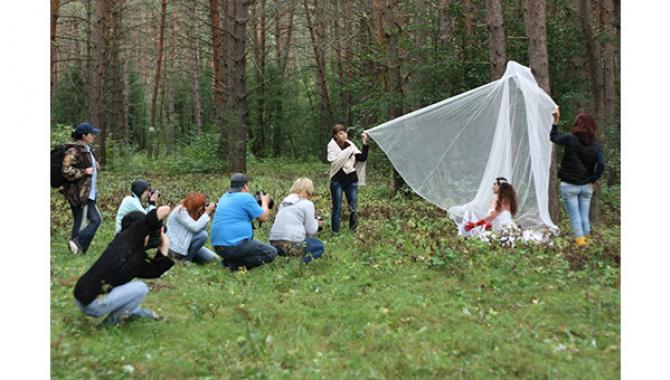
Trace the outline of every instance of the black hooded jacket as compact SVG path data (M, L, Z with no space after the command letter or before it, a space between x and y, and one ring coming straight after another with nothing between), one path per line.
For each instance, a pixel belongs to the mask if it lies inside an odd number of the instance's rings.
M562 134L558 132L558 125L553 125L550 134L551 141L559 145L565 146L565 149L562 161L558 174L559 178L564 182L576 185L583 185L594 182L601 177L605 169L605 159L601 144L597 139L586 145L580 136L572 133Z
M163 225L157 217L157 209L153 209L147 215L116 235L116 236L93 265L77 282L74 289L74 296L83 306L87 306L100 294L108 293L113 288L131 281L134 277L145 278L158 278L175 264L171 259L157 252L153 258L149 258L145 251L145 238L150 232L158 230Z

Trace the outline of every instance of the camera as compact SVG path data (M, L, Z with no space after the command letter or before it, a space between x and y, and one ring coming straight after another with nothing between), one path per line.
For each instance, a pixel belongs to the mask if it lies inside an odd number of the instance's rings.
M262 207L261 195L265 195L268 194L261 190L255 193L254 197L256 200L258 204L258 205ZM274 206L274 201L272 197L270 195L268 205L269 210L270 208L271 210Z
M155 192L157 194L157 198L158 196L159 198L161 193L160 193L159 189L150 189L150 196L153 196Z

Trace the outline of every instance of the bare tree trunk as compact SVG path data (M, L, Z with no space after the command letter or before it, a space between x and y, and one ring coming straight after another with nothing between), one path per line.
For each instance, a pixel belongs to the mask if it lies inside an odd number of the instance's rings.
M93 5L91 4L91 0L85 0L84 4L86 12L85 35L86 33L85 58L85 70L82 74L85 82L87 95L84 98L84 108L86 111L82 114L88 114L89 121L93 112L92 103L91 99L93 98L92 88L93 88L91 81L93 77L94 65L92 56L93 52L93 25L95 21L93 19Z
M441 44L445 49L449 58L453 58L454 54L453 35L453 22L448 10L451 0L438 0L438 38Z
M170 154L174 151L175 141L175 127L177 120L174 120L175 110L174 82L177 69L176 68L176 63L179 62L175 59L176 53L176 33L174 29L176 26L171 21L168 27L171 31L170 35L168 49L168 61L166 65L165 76L165 82L167 85L167 89L164 109L166 110L166 122L164 125L166 153Z
M157 131L156 126L157 99L160 84L162 65L162 58L164 47L164 34L166 15L166 10L167 0L161 0L161 14L159 28L159 36L156 68L152 99L151 102L151 114L150 125L154 132L155 135ZM148 148L148 156L152 158L152 143L151 141L147 144Z
M52 101L55 95L55 89L57 78L57 45L56 41L57 23L60 5L60 0L51 0L51 24L50 33L51 49L50 64L51 68L50 89L50 93Z
M473 39L473 23L474 13L475 9L472 7L471 0L463 0L463 24L464 30L462 34L462 43L460 47L456 52L457 59L464 62L469 62L471 55Z
M322 162L326 162L326 146L330 137L330 128L336 119L334 113L328 90L325 71L325 45L323 39L323 31L316 29L321 29L323 19L318 14L316 18L317 26L313 25L307 0L303 0L309 33L313 48L317 69L317 77L321 96L320 109L321 120L320 131L320 158ZM315 6L316 11L320 11L319 7Z
M274 104L275 123L273 126L273 141L272 145L273 149L273 156L276 157L280 156L282 152L282 124L284 119L283 114L283 87L281 83L284 81L286 68L292 40L294 14L295 8L295 0L290 0L289 7L287 25L284 29L282 25L282 13L277 11L275 19L275 58L278 68L278 78L280 83L275 86L278 92L275 97Z
M385 0L383 12L383 25L386 47L386 66L388 82L388 88L391 98L389 105L389 119L393 119L402 115L403 111L404 96L402 88L401 63L398 48L398 36L400 33L400 27L395 24L399 21L394 21L394 13L398 6L398 0ZM392 191L394 196L406 182L394 168L393 173L394 185Z
M122 35L122 22L124 6L124 0L115 0L108 3L111 7L110 11L111 27L109 31L109 51L108 55L109 69L105 81L110 95L105 97L107 105L106 108L105 124L109 126L107 135L117 138L117 134L121 136L122 124L124 120L123 111L123 80L121 72L122 61L120 57L121 53Z
M198 134L203 133L202 100L200 90L200 63L199 40L197 29L197 23L190 23L189 32L190 30L190 49L189 62L191 67L192 83L192 94L194 105L194 119L196 126L196 130ZM193 0L192 5L192 11L191 18L195 20L197 16L196 8L197 4L197 0Z
M235 21L233 34L234 38L233 63L234 61L233 76L233 88L235 100L236 127L232 136L230 154L230 158L231 170L237 172L246 172L246 143L248 131L248 119L249 119L245 78L246 66L246 25L248 14L248 6L246 0L235 0Z
M345 41L344 46L345 78L352 78L352 73L353 51L352 40L353 36L351 18L353 15L352 3L347 1L344 10L344 27ZM348 86L344 91L344 101L346 116L346 121L347 125L353 125L353 113L351 107L353 98L352 91Z
M524 15L527 32L529 40L529 59L530 67L540 87L550 95L550 88L548 61L547 40L545 14L545 0L522 0L522 5L524 9ZM549 187L549 209L551 220L558 225L560 213L560 206L558 196L558 183L556 155L556 151L555 146L552 146Z
M129 115L129 99L130 91L129 68L129 59L125 57L123 68L123 82L122 105L122 112L120 116L120 151L121 157L125 157L126 149L129 140L128 137Z
M97 158L101 163L105 163L105 154L106 126L103 121L103 95L105 72L106 71L105 58L107 47L106 37L107 37L106 29L108 14L107 2L97 1L95 4L95 21L92 33L92 59L93 69L91 72L91 97L90 120L93 125L101 130L97 146Z
M212 107L214 114L214 121L218 124L220 132L220 150L227 167L229 166L228 158L229 144L228 128L224 121L225 104L224 89L226 85L226 76L225 61L223 53L224 41L222 21L219 12L218 0L210 0L210 14L212 42L212 49L213 55L212 59L214 70L213 99ZM225 19L228 15L224 12L223 16Z
M266 38L265 31L266 25L265 4L266 0L259 0L256 4L255 21L254 25L255 35L255 42L254 49L256 66L257 102L256 121L257 127L257 131L252 148L253 154L259 157L264 157L266 148L265 103L265 86L266 76L265 67L266 49L265 42Z
M605 129L614 129L619 128L619 116L618 111L619 100L616 84L618 80L619 69L617 69L619 36L617 27L619 19L617 15L616 5L619 1L607 0L602 0L604 17L604 30L605 36L603 46L604 73L605 123L600 129L604 133ZM608 185L613 186L616 182L616 170L608 170L608 175L607 179ZM604 139L605 144L611 142ZM618 144L618 140L615 140L614 144ZM612 144L606 144L611 146Z
M506 51L506 40L503 22L503 16L501 4L501 0L486 0L487 22L489 33L489 52L491 68L491 78L495 80L499 79L504 72L507 60Z

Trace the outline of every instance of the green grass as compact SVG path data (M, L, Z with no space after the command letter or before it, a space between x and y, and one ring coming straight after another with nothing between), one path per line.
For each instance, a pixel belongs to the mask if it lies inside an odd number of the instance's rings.
M585 254L572 251L569 231L555 240L552 247L522 246L513 249L493 248L476 241L457 238L455 228L442 211L415 197L389 199L384 173L369 171L369 185L359 192L361 225L357 233L344 232L336 237L325 231L326 256L305 266L292 258L278 257L273 263L247 272L232 273L216 265L176 265L159 279L145 280L152 288L144 304L167 318L163 322L135 321L120 327L97 329L98 321L84 316L73 303L73 286L106 246L113 234L115 209L136 175L104 172L99 177L100 201L104 220L87 255L74 257L67 250L66 243L71 222L70 210L60 194L52 193L51 268L51 369L53 378L153 378L160 379L211 378L305 379L528 378L613 379L620 376L620 291L613 285L619 270L619 236L618 189L606 189L604 224L595 225L593 247ZM328 221L330 213L326 165L252 163L248 171L253 177L252 190L263 189L281 200L295 178L304 174L316 181L315 205ZM189 190L200 190L215 200L228 185L226 176L210 174L146 175L162 192L161 202L173 205ZM257 237L265 242L270 228L268 223L257 231ZM562 231L569 230L564 217Z

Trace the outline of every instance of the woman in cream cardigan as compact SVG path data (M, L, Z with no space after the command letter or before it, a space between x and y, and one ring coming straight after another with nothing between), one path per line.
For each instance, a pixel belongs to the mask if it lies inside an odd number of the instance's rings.
M330 174L330 187L332 203L331 228L333 233L338 233L340 229L340 219L341 213L342 193L345 193L350 212L349 223L350 230L355 230L358 224L357 205L357 200L358 186L365 186L365 164L369 149L367 133L361 133L361 139L363 146L362 152L349 140L346 128L340 124L336 124L333 128L333 137L328 144L327 155L327 159L331 163Z

